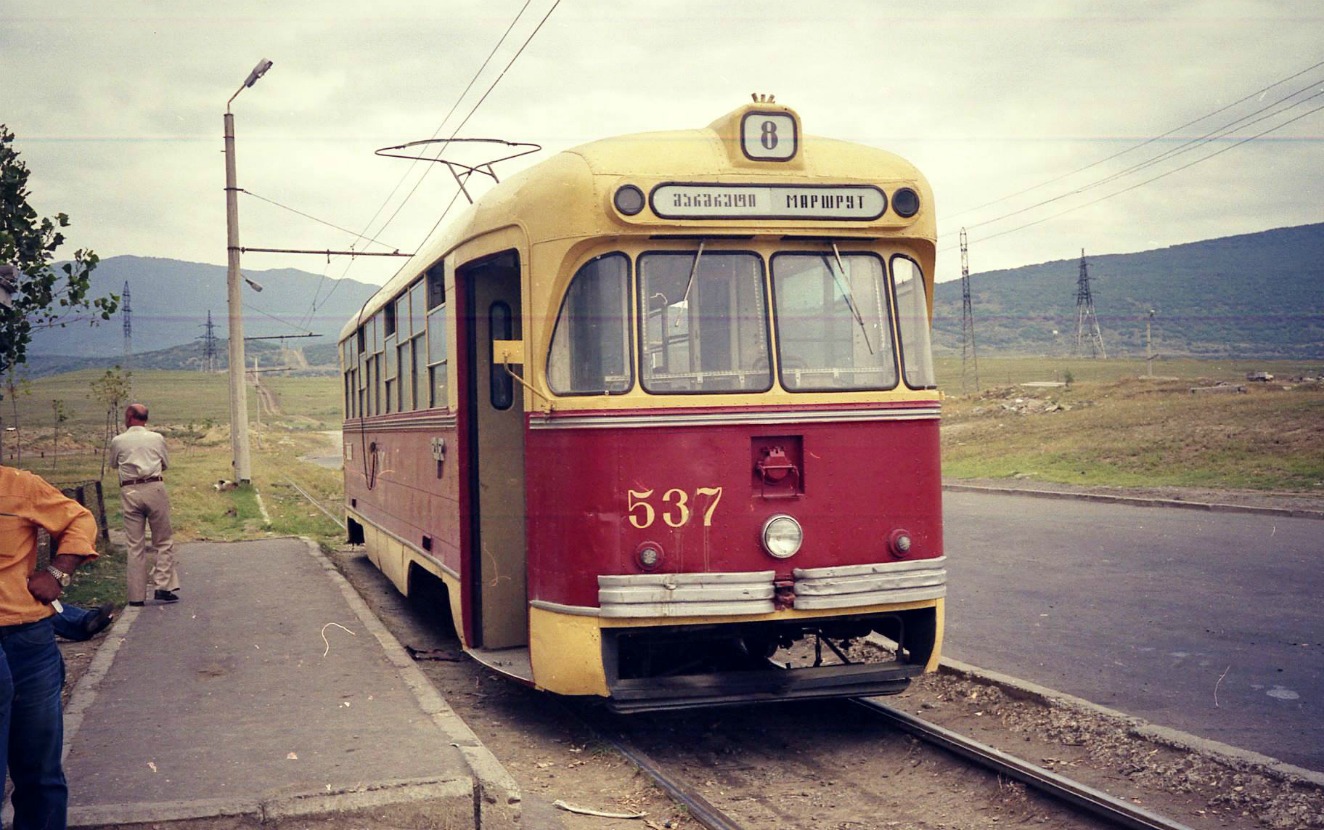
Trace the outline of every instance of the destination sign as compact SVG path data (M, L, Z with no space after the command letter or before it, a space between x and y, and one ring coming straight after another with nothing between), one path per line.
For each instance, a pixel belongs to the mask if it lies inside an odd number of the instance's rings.
M886 210L887 199L881 188L865 185L849 185L809 187L790 185L669 184L664 184L655 188L651 195L652 211L660 217L674 219L785 219L869 221L881 217Z

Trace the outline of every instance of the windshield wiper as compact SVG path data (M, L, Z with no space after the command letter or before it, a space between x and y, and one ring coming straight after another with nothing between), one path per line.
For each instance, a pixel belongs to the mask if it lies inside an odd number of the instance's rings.
M705 240L700 240L698 249L696 252L690 273L687 282L684 294L680 303L684 303L688 309L688 297L693 284L704 249L705 244ZM682 319L678 316L672 327L678 327Z
M864 340L871 356L875 353L869 338L866 327L850 287L848 278L836 242L830 242L832 248L837 270L833 269L831 262L823 255L823 260L842 294L853 317L860 329Z

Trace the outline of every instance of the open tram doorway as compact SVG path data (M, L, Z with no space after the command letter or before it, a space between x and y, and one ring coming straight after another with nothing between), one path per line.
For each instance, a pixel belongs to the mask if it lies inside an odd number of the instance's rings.
M522 338L520 264L517 252L507 251L457 268L457 287L464 292L468 355L465 414L471 455L468 480L470 540L465 570L471 648L490 650L528 646L526 575L524 433L523 391L502 365L493 361L493 341Z

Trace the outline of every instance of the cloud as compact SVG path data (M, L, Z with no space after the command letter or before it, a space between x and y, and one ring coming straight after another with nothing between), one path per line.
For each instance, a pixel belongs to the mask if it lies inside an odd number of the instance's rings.
M237 1L210 7L162 2L119 4L9 0L0 11L0 73L7 79L3 116L32 172L33 203L45 214L67 211L74 222L69 242L107 255L132 254L225 262L221 118L226 102L261 56L274 60L272 72L234 100L240 187L355 232L396 216L381 238L407 250L416 247L455 192L448 173L432 170L402 208L399 201L418 184L422 169L372 155L376 148L448 133L498 81L462 134L538 142L549 153L610 134L701 126L763 91L798 109L808 133L848 138L892 150L920 165L934 184L943 236L939 278L957 277L956 233L968 223L975 271L1077 256L1081 247L1104 254L1318 220L1322 114L1096 205L1079 206L1112 190L1101 187L1016 217L973 227L1126 167L1128 158L1071 178L1067 174L1228 104L1323 59L1324 12L1309 2L1065 2L949 3L933 8L860 0L813 5L783 0L757 4L667 0L636 4L591 0L557 4L536 0L512 27L524 0L450 0L447 4ZM347 235L248 196L240 204L244 245L323 248L348 245ZM355 263L350 275L381 282L395 270L391 261ZM254 266L323 268L318 260L271 257ZM1010 233L992 235L1071 207L1075 210ZM996 200L1063 177L1026 197ZM1297 81L1324 83L1324 70ZM1117 183L1118 190L1147 176L1134 175Z

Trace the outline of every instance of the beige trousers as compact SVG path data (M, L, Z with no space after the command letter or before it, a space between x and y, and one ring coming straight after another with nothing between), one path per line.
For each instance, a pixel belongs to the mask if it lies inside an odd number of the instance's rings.
M142 602L147 599L148 581L148 553L152 553L151 581L155 590L179 590L179 584L173 547L169 498L163 481L122 486L121 501L125 531L128 543L127 566L127 600L133 602ZM146 532L150 528L151 544L147 543Z

